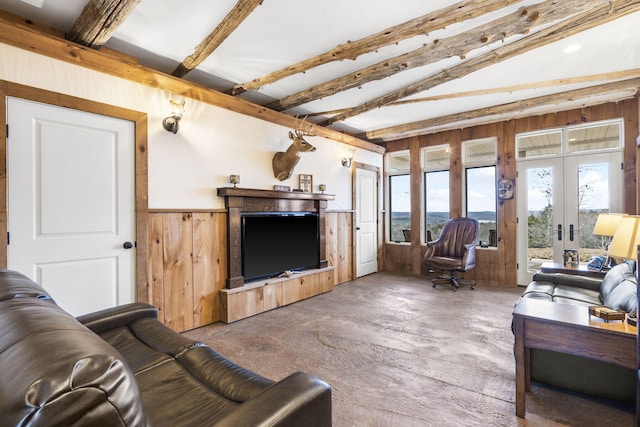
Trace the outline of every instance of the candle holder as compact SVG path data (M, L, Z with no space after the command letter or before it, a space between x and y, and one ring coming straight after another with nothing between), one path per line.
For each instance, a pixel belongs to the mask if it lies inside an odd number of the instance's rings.
M232 174L229 176L229 180L233 185L235 188L240 182L240 175L236 174Z
M318 187L322 194L324 194L324 192L326 189L326 185L324 184L319 184L319 186Z

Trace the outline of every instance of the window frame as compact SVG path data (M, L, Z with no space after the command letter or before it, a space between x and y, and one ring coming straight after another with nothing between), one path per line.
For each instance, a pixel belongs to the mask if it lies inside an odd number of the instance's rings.
M410 179L410 150L402 150L388 153L385 154L385 172L387 185L386 188L386 212L388 213L385 217L385 224L387 231L385 234L385 240L387 244L410 244L410 242L392 240L392 195L393 191L392 184L392 177L406 175ZM407 158L407 164L406 168L400 168L392 169L390 166L394 158L405 157ZM409 205L409 220L411 224L412 213ZM411 203L411 190L409 187L409 203Z
M461 146L463 177L463 190L462 194L463 210L466 216L469 216L468 186L468 170L473 169L492 167L494 168L494 177L493 181L494 195L494 206L496 230L496 245L498 240L498 210L497 187L498 172L497 157L498 142L496 137L490 137L486 138L476 139L462 141ZM489 159L479 160L474 161L469 159L468 151L468 147L489 143L490 141L493 145L493 158ZM485 247L491 247L495 248L496 246L489 246L489 237L482 245L478 242L478 246Z
M447 172L448 176L448 196L449 198L447 202L448 206L448 218L451 219L451 170L450 163L451 149L450 144L446 143L422 148L420 153L421 157L421 211L421 243L425 244L429 241L428 237L427 214L428 211L427 206L428 201L427 196L427 174L434 173ZM446 150L448 163L446 168L439 164L432 167L427 162L427 152L441 151L439 150ZM438 236L431 235L432 239L436 239Z

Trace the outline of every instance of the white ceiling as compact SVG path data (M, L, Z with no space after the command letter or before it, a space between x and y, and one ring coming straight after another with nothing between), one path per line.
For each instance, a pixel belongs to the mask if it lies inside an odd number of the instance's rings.
M182 78L222 91L331 49L350 40L355 40L456 3L443 0L333 0L311 1L289 0L266 0L196 69ZM566 78L640 69L640 11L593 29L525 53L410 97L417 98L446 95L443 99L383 107L347 119L330 127L356 134L406 123L425 120L599 84L606 81L556 85L478 95L450 96L463 92L506 87ZM142 0L105 46L136 57L144 65L169 73L208 35L236 4L236 0L190 0L179 2L167 0ZM454 35L542 1L526 0L476 19L460 22L427 35L412 38L351 60L328 63L239 96L258 103L265 104L440 39ZM286 112L292 114L307 114L353 107L465 61L455 56L450 58L413 69L302 105ZM67 32L80 14L87 0L0 0L0 9ZM629 90L604 96L570 100L554 105L542 105L528 110L497 117L482 117L462 122L459 126L486 122L503 118L538 114L631 97L636 90ZM470 59L524 35L519 35L469 52L465 59ZM577 51L566 53L564 49L573 45L581 46ZM432 132L439 128L433 127L424 132Z

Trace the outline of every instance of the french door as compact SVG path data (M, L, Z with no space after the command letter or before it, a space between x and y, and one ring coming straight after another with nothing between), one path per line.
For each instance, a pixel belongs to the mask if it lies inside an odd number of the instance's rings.
M607 152L538 158L518 161L518 226L517 230L518 254L518 284L525 285L529 283L534 272L539 270L541 264L546 261L563 262L563 252L570 249L577 251L581 263L586 263L591 255L603 255L602 241L591 234L599 212L622 212L622 151Z

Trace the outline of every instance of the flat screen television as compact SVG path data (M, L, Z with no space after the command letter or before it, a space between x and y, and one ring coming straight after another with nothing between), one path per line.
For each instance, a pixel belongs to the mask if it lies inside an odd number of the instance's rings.
M307 212L261 212L259 213L245 213L241 215L241 233L242 273L246 282L277 276L286 271L300 271L319 267L319 218L317 213Z

